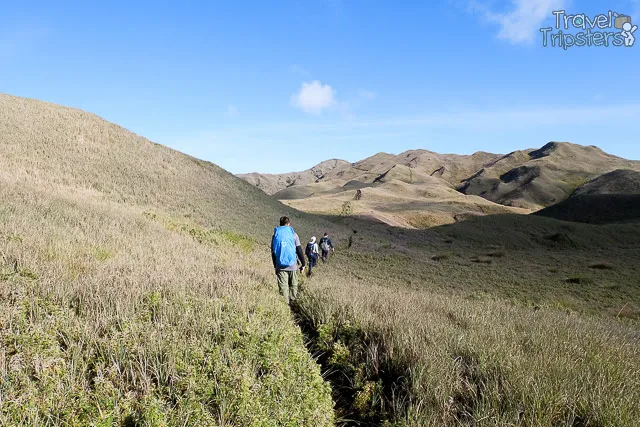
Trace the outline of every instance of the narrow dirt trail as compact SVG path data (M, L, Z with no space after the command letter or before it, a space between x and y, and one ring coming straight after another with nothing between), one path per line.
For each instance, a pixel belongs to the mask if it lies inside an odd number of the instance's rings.
M372 423L372 420L364 420L360 418L354 407L356 394L351 386L349 377L342 372L334 369L330 363L330 355L325 351L318 349L318 342L319 334L312 323L305 317L299 305L293 303L292 308L292 315L294 322L298 325L304 338L304 343L311 357L320 365L323 379L331 386L333 399L335 404L334 409L336 424L343 427L364 425L371 426L382 425L382 421Z

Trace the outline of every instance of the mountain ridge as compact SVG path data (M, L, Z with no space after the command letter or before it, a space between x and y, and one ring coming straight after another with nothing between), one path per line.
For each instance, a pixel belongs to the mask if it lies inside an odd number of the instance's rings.
M618 169L640 170L640 161L629 160L609 154L595 146L584 146L567 142L550 141L541 147L513 151L507 154L495 154L480 150L470 155L442 154L422 149L408 150L396 155L381 152L353 163L343 161L338 165L327 169L325 161L307 171L288 174L257 174L262 181L255 180L255 175L238 175L276 198L289 199L292 192L283 190L304 186L306 196L339 192L348 182L360 183L360 187L374 186L396 166L406 167L421 174L439 178L451 184L462 194L478 196L497 204L533 210L537 210L567 199L581 184ZM299 174L313 175L314 179L296 179ZM324 170L321 175L312 173L316 169Z

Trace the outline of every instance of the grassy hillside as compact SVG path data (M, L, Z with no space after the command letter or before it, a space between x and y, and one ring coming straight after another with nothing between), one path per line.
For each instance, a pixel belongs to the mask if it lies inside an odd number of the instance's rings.
M219 168L152 143L88 113L36 101L0 95L0 425L331 425L333 418L330 390L303 344L302 336L275 290L271 271L255 259L268 260L267 245L275 220L289 209ZM299 227L327 228L328 224L291 212Z
M409 183L396 178L395 168L373 185L362 188L362 196L360 200L355 200L356 189L343 187L343 191L327 190L318 194L314 192L304 197L304 191L312 186L295 186L277 193L275 197L284 195L293 197L289 200L283 199L283 203L302 211L323 214L343 215L345 212L363 219L372 219L394 226L419 229L452 223L478 215L511 213L528 214L529 210L507 207L491 202L477 196L467 196L458 192L442 179L428 176L424 177L424 182ZM312 185L316 190L327 184L320 183Z
M326 179L308 185L293 185L274 194L273 197L292 207L307 212L322 214L341 214L348 212L364 219L373 219L389 225L410 228L424 228L461 221L469 217L489 214L516 213L527 214L529 210L504 206L474 195L465 195L455 189L453 184L438 176L433 176L425 173L415 166L411 167L400 164L396 164L374 178L358 175L356 180ZM382 158L384 167L388 166L385 162L396 161L395 157L390 155L379 155L357 164L353 167L361 174L363 170L379 170L382 166L374 164ZM356 191L361 190L361 198L355 201ZM427 155L412 158L409 162L417 161Z
M586 195L609 194L640 194L640 171L624 169L619 169L603 175L595 179L590 181L576 189L573 195Z
M397 229L351 216L309 215L292 210L216 166L167 149L85 112L0 94L0 425L256 425L322 426L335 424L435 426L634 426L640 417L640 315L639 226L635 224L597 226L524 215L489 216L426 230ZM289 212L302 239L330 230L338 247L335 256L303 283L302 297L292 314L277 294L267 244L278 216ZM395 177L383 185L405 185Z
M565 200L581 185L603 174L622 168L640 170L640 162L623 159L606 153L594 146L584 146L563 142L550 142L539 149L526 152L516 152L506 156L504 160L486 166L475 175L467 179L460 189L466 194L475 194L497 203L533 209L539 209ZM515 160L518 159L517 163L509 162L511 168L506 170L503 163L509 159Z
M180 153L149 141L91 114L79 110L7 95L0 95L0 152L3 164L0 173L5 182L12 185L33 184L42 188L59 189L126 205L142 206L189 218L207 227L220 227L265 239L270 237L276 221L283 213L283 206L259 190L213 164ZM291 210L293 219L304 218L303 227L316 221L310 217Z
M305 171L281 174L267 174L253 173L237 175L241 178L270 195L287 188L294 186L300 186L310 184L321 180L329 173L345 169L349 167L350 163L343 160L334 159L323 162Z

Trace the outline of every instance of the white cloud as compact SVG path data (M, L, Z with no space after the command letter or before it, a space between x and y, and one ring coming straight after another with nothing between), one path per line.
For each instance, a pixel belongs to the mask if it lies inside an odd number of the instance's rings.
M335 90L328 84L323 85L320 81L315 80L310 83L304 82L300 90L291 96L290 102L292 106L299 108L308 113L315 114L319 114L324 110L330 107L336 103Z
M358 93L360 99L364 100L369 101L373 100L376 96L376 94L375 93L364 89L360 89Z
M239 113L238 109L233 105L232 104L228 104L227 109L227 114L226 112L227 117L234 118L232 117L237 117Z
M552 12L556 10L563 10L566 0L511 0L511 9L507 11L498 12L481 3L473 2L470 7L473 10L481 12L485 18L494 23L499 24L500 28L498 38L509 41L513 44L525 44L533 42L538 34L541 27L545 20L554 18Z

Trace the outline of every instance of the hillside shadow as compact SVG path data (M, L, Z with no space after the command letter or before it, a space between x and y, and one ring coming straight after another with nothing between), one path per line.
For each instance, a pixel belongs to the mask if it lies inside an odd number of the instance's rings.
M575 242L582 242L585 247L599 248L611 243L633 243L640 228L640 196L635 197L625 197L622 205L618 203L617 207L630 205L634 209L627 214L622 212L608 214L607 218L617 218L623 220L611 222L605 219L591 223L554 218L543 214L544 210L529 215L517 214L494 214L470 216L458 222L421 229L412 229L389 225L373 217L359 216L340 216L321 214L311 214L326 222L335 224L341 228L345 227L362 236L367 235L374 237L394 238L405 243L434 242L434 236L445 236L443 241L455 238L473 244L484 244L499 243L519 249L526 249L526 245L533 240L545 247L550 247L545 241L563 240L556 235L569 231L573 236L574 244L568 246L575 247ZM611 239L600 240L604 236L609 236ZM594 200L589 202L590 206L598 202ZM349 236L336 236L347 240ZM606 203L601 210L606 211Z
M578 195L570 198L557 204L550 206L535 213L535 215L550 217L565 221L595 224L602 224L636 222L640 222L640 194L596 194L592 195Z

